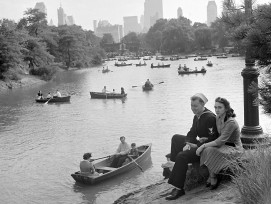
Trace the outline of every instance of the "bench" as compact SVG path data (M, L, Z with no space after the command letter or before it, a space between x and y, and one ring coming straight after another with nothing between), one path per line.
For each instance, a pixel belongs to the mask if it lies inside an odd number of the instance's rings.
M100 166L102 167L95 167L96 170L101 170L109 172L110 171L112 171L118 168L104 166Z

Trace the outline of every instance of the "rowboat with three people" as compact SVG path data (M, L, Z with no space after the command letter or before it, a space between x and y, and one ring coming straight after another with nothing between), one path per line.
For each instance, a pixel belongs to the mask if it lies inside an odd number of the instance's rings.
M112 93L96 92L90 92L91 98L100 99L110 99L125 98L127 95L127 93L122 94L120 93Z
M151 68L169 68L170 66L170 64L163 64L153 65L153 62L151 65Z
M70 100L71 96L67 96L57 97L55 96L51 98L45 98L35 99L37 103L46 103L48 100L48 103L65 102L70 102Z
M100 174L93 175L89 175L83 174L79 171L76 172L72 174L71 175L75 181L81 183L89 185L92 185L100 182L106 180L113 178L116 178L117 175L124 174L124 173L132 171L133 169L140 168L142 171L142 165L148 161L151 161L149 160L151 153L151 148L152 144L148 144L137 147L140 156L136 158L118 168L116 168L110 167L111 163L112 162L110 156L105 159L96 163L94 161L95 170Z

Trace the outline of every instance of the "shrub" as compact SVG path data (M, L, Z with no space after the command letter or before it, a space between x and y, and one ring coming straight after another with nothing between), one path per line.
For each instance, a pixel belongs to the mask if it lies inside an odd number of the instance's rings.
M42 80L49 81L53 76L56 72L56 68L54 67L49 66L45 66L45 67L34 68L29 71L29 73L36 76L40 76Z
M236 192L240 193L240 198L243 203L250 204L266 204L271 202L271 176L270 178L271 172L271 147L265 148L259 145L255 150L246 150L247 159L243 161L239 162L235 162L232 167L232 169L234 172L233 181Z

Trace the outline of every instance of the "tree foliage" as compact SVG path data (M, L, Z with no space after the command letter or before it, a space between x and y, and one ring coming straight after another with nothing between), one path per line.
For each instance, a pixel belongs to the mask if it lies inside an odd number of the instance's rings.
M2 78L4 73L10 69L14 69L25 61L29 63L29 70L32 69L31 73L52 73L50 70L46 71L45 69L49 69L54 62L60 62L68 67L73 66L82 67L86 67L101 63L101 58L105 56L105 52L100 46L100 39L91 31L84 30L79 26L74 25L72 26L64 26L56 27L47 25L46 14L40 12L36 9L29 9L25 12L24 16L18 23L5 19L0 20L0 78ZM33 71L33 69L39 69L44 68L43 72Z

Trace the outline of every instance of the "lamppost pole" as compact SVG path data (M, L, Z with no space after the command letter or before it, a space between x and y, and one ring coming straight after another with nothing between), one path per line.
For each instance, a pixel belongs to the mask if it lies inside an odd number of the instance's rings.
M253 95L253 94L248 92L248 89L253 81L258 86L258 81L259 71L255 67L255 60L253 59L252 52L251 48L247 47L246 49L245 62L245 67L242 71L241 74L243 78L243 83L244 105L244 125L241 130L242 137L241 137L244 147L253 147L257 143L261 142L262 140L266 138L263 132L262 128L259 124L259 108L257 105L253 105L253 101L258 97L258 94ZM251 22L252 14L252 0L245 0L245 13L248 26Z

